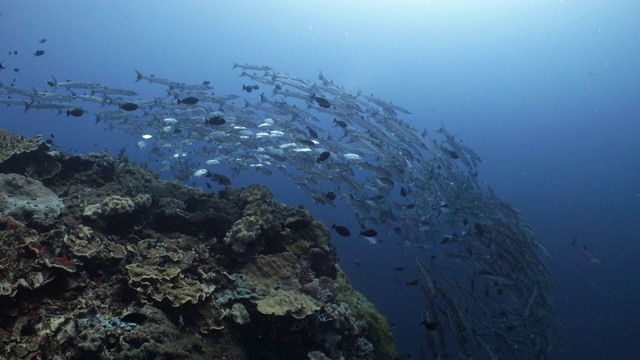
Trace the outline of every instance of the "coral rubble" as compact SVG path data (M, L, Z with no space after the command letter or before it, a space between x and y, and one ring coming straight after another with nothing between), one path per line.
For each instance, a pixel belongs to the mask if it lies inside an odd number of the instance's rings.
M101 154L74 156L53 152L38 138L29 139L1 131L0 138L11 141L12 147L0 146L0 184L2 191L0 214L0 357L15 359L178 359L394 359L396 355L389 327L370 302L352 288L336 263L336 254L326 227L313 219L306 209L289 207L273 200L269 189L255 184L244 189L225 188L216 195L162 180L141 167ZM49 172L34 172L33 163L47 164Z

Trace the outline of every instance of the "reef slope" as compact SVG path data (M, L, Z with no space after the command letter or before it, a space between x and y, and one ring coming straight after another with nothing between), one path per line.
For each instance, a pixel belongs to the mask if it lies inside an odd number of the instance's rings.
M293 208L275 201L269 189L255 184L244 189L226 188L215 194L158 179L155 174L122 158L115 159L106 154L70 155L53 152L39 137L27 138L0 131L0 358L30 359L395 359L394 341L385 318L363 296L354 290L337 264L328 229L301 207Z

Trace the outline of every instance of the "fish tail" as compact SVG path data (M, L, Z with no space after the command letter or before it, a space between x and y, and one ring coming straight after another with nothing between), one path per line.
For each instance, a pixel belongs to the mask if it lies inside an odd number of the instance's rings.
M134 69L134 70L136 73L137 77L135 81L133 82L137 82L141 80L142 78L143 80L143 76L138 70Z
M56 78L52 75L53 81L53 85L54 83L53 88L54 88L53 92L55 92L57 90L58 86L58 82Z

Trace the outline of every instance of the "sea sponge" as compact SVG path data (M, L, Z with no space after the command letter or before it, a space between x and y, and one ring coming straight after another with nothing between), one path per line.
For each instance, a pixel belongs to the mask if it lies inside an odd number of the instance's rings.
M261 231L260 227L262 223L256 216L247 216L235 222L233 226L225 236L224 243L231 246L233 251L240 254L245 252L248 243L252 242L260 235Z

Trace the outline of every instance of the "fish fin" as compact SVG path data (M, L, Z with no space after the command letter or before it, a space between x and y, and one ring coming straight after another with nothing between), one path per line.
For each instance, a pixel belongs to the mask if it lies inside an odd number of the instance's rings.
M57 89L58 87L58 82L56 78L52 75L54 86L53 85L54 91L53 89L54 93Z

